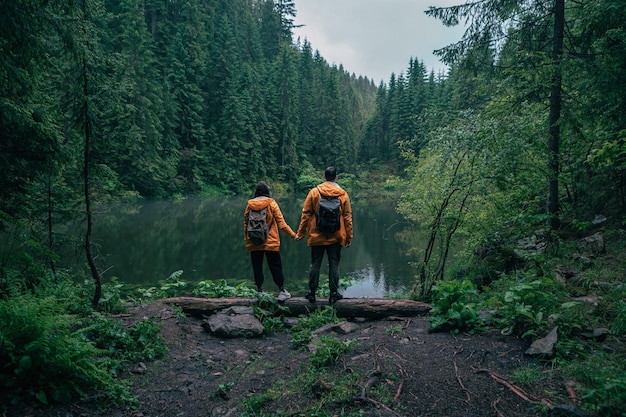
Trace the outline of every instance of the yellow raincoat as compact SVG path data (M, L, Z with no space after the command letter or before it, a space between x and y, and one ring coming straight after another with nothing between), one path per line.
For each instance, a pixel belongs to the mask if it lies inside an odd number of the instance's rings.
M280 245L280 240L279 229L286 233L293 239L296 235L289 225L285 221L278 204L274 199L267 197L261 196L249 200L244 213L244 235L246 251L279 251ZM250 210L260 210L267 207L267 223L269 231L267 240L262 244L255 244L248 238L247 231L248 221Z
M329 245L339 243L344 247L351 245L353 236L352 215L350 200L347 192L334 182L327 181L311 189L307 196L303 205L302 213L297 235L303 238L308 233L309 236L307 242L308 246ZM338 197L340 204L340 228L337 232L331 233L318 232L316 229L316 215L321 197L320 192L325 196Z

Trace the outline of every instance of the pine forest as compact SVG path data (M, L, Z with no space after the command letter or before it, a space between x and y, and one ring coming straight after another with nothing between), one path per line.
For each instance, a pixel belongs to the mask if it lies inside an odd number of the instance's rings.
M84 277L66 277L58 265L56 226L72 221L84 225L83 241L77 243L91 272L77 292L89 311L109 310L113 291L103 279L103 269L92 252L92 229L99 205L112 202L247 195L259 180L270 181L289 193L304 193L319 180L326 166L337 166L344 185L356 199L388 198L407 222L421 225L428 237L426 247L414 247L415 284L407 298L433 303L438 329L467 330L479 321L472 309L503 307L493 297L515 295L518 309L502 310L501 326L517 333L549 331L546 316L566 317L570 326L560 326L564 337L570 337L583 319L564 314L564 302L542 303L537 294L560 293L553 276L578 273L586 295L592 288L603 293L600 311L586 314L623 341L626 330L626 292L623 288L626 211L626 0L501 0L459 1L455 7L424 6L426 14L446 26L465 25L464 36L434 52L448 68L444 73L430 70L419 57L407 57L406 69L378 84L340 65L330 64L308 40L294 37L297 2L285 0L4 0L0 1L0 359L12 382L0 391L28 383L20 339L3 330L21 306L86 315L59 293L62 282L82 282ZM618 380L612 388L590 381L586 409L616 416L626 401L626 359L622 358ZM576 245L596 232L603 235L601 254L611 253L614 262L596 278L581 278L587 269L599 266ZM461 254L462 263L450 266L449 255L453 247ZM61 394L74 395L81 392L70 383ZM520 241L531 242L520 252Z

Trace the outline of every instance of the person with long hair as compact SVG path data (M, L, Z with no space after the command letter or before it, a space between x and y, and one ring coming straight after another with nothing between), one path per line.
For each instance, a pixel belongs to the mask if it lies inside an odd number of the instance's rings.
M244 214L244 237L246 250L250 253L255 284L258 292L263 295L264 276L263 271L263 259L266 258L274 282L280 291L276 299L281 302L291 298L291 294L284 288L285 280L280 253L280 236L279 229L294 239L296 234L285 220L278 204L270 195L270 188L268 184L262 181L256 185L254 197L248 201ZM265 222L268 233L263 241L251 239L249 231L249 222L252 212L265 212Z

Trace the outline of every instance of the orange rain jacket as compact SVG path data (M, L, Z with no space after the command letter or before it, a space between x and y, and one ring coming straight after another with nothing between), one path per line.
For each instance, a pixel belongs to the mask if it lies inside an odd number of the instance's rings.
M311 189L307 196L303 206L302 213L297 235L303 238L308 232L309 236L307 240L308 246L312 246L329 245L339 243L344 247L350 245L353 237L352 214L350 200L347 192L334 182L327 181ZM340 230L334 233L317 232L316 227L316 215L321 197L320 190L324 196L338 197L340 204L340 210L341 214L340 223Z
M279 228L289 235L292 239L296 235L284 219L278 204L274 199L267 197L261 196L248 200L244 215L244 235L246 251L279 251L280 245L280 241ZM247 229L249 214L250 210L260 210L268 206L267 215L267 222L269 231L267 240L262 244L256 244L250 241L247 234Z

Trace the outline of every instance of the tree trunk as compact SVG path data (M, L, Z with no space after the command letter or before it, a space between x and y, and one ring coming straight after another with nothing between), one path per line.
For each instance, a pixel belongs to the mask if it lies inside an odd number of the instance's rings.
M338 317L346 318L359 317L377 319L393 316L410 317L427 314L431 308L429 304L408 300L403 300L379 298L345 298L333 304ZM259 301L255 298L212 298L176 297L161 300L162 302L178 306L187 314L197 317L207 316L232 306L241 306L256 305ZM327 300L319 300L315 303L311 303L304 298L292 298L284 302L284 306L289 308L288 315L294 317L324 308L329 305Z
M92 243L93 219L91 207L90 188L90 169L91 157L90 152L92 131L91 130L91 121L89 105L89 97L90 93L89 89L88 66L86 54L89 47L89 43L87 43L83 52L82 61L83 101L83 114L82 114L84 126L84 187L85 209L87 225L84 244L87 261L91 271L95 287L92 305L95 310L98 307L102 292L102 278L97 268L92 251ZM83 19L88 19L87 6L84 0L82 4L83 12ZM89 39L86 27L86 22L83 22L83 28L85 39Z
M554 7L554 32L552 54L552 77L550 91L549 110L549 128L548 151L548 180L547 213L550 218L550 226L551 230L556 230L560 227L559 208L559 184L560 132L561 103L562 81L562 73L561 60L563 52L565 12L564 0L555 0Z

